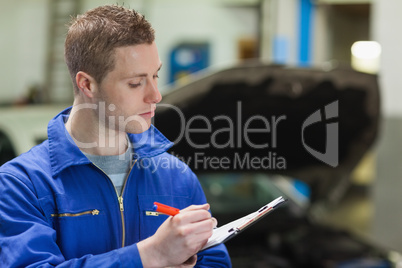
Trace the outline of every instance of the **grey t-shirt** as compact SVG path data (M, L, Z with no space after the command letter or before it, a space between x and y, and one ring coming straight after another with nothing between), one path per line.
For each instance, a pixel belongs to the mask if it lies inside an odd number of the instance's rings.
M123 185L126 178L131 167L132 153L133 150L129 143L128 149L124 154L120 155L103 156L84 153L84 154L90 161L104 172L106 173L113 183L117 191L119 196L121 195Z

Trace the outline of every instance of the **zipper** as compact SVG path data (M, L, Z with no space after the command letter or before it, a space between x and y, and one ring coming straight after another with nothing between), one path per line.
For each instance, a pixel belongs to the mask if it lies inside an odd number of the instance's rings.
M91 214L94 215L99 215L99 210L95 209L94 210L86 211L78 213L65 213L55 214L51 214L51 217L73 217L85 215Z
M126 178L125 178L121 193L120 197L119 195L118 197L122 223L122 249L125 245L125 226L124 213L123 196L124 192L128 179L129 176L132 170L132 169L137 161L137 159L135 159L131 166L129 171L127 174ZM116 192L117 194L117 189Z
M124 211L123 200L123 196L122 198L124 188L123 187L120 198L118 197L120 209L121 218L122 226L122 242L121 247L123 248L125 245L125 226ZM126 179L124 185L126 184L127 178Z
M122 230L122 242L121 247L123 248L125 245L125 226L124 213L123 196L126 184L129 176L131 172L133 167L137 161L137 159L135 159L133 163L132 163L129 171L124 181L120 197L115 186L110 178L103 170L93 163L92 164L102 172L109 180L112 184L115 190L118 201L121 218Z

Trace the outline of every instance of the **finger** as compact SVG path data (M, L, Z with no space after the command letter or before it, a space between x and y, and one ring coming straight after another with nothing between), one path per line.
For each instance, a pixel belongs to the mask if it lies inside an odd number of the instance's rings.
M216 228L218 224L218 222L216 218L212 217L211 218L212 222L213 220L213 228Z
M176 229L175 230L172 234L173 234L178 237L191 239L194 235L201 235L204 237L201 239L207 239L212 235L214 226L214 222L212 220L208 219L206 220L200 221L187 224L177 225Z
M209 210L210 208L210 206L207 202L206 204L198 205L192 205L181 210L181 212L187 211L198 210Z
M182 212L176 215L172 218L173 223L177 224L178 225L188 224L202 221L206 220L210 220L212 217L209 211L207 210L191 210L193 211L188 211Z
M196 264L197 260L197 255L193 255L193 256L189 258L186 262L183 263L184 266L192 267Z
M205 235L209 236L208 237L208 239L211 234L212 236L212 232L215 226L215 222L213 220L209 219L206 220L193 223L187 227L189 229L189 233L198 234L209 233Z
M194 246L195 252L197 252L201 250L208 242L209 237L206 237L202 234L197 234L193 236Z

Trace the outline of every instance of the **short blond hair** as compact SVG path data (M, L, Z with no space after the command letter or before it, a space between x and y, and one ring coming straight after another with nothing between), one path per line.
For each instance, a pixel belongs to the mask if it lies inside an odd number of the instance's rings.
M115 5L107 5L98 7L78 16L72 20L66 37L65 46L65 60L69 70L73 83L75 92L79 91L75 79L76 74L80 71L86 72L94 78L97 83L101 83L106 74L114 69L114 48L142 44L150 44L155 40L154 30L145 17L134 10Z

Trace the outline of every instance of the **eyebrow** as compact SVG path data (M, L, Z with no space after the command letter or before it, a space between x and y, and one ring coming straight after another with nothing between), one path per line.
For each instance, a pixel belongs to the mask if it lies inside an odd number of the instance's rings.
M149 75L145 73L141 73L139 74L135 74L134 77L146 77ZM162 67L162 63L161 62L157 71L158 73Z

